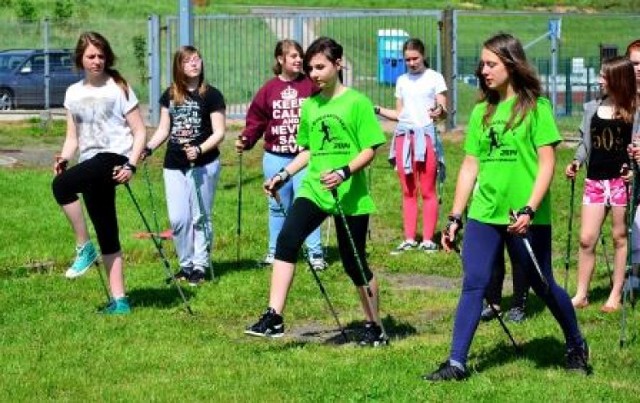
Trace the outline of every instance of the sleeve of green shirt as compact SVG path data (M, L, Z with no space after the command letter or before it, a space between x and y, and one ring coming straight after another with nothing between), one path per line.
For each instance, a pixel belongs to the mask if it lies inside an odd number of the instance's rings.
M309 123L306 117L309 114L304 111L308 110L309 104L314 101L309 97L302 105L300 112L300 121L296 137L296 141L297 145L303 148L308 149L309 139Z
M366 97L362 96L358 106L357 115L359 118L358 130L357 137L359 141L359 145L361 149L372 148L384 144L386 140L384 133L378 120L375 115L373 103Z
M482 104L477 104L473 109L470 117L466 132L464 146L464 150L466 154L478 157L479 153L479 145L478 140L481 133L481 124L482 114L484 109Z
M543 146L554 145L560 142L561 138L555 121L551 104L549 100L545 98L539 98L537 102L537 110L532 121L532 133L531 133L534 145L538 148Z

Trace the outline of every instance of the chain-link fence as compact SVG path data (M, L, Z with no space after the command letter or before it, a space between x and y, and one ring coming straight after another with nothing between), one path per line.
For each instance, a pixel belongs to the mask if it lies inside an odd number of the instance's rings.
M92 30L105 34L117 56L116 67L133 86L139 98L146 103L147 96L147 24L146 20L101 20L86 22L79 21L59 23L44 20L36 23L20 23L8 21L0 22L0 110L5 111L13 109L44 109L48 105L53 108L61 106L66 88L72 83L82 78L83 74L74 68L73 53L79 35L86 30Z
M271 75L274 42L285 37L296 39L306 46L319 35L332 36L344 46L347 65L345 82L368 95L374 102L392 107L396 103L393 96L395 79L405 71L401 45L409 37L419 37L425 42L431 67L447 73L452 85L449 96L454 99L457 122L464 124L475 101L477 80L474 75L483 41L498 31L510 32L519 38L527 49L528 57L537 68L547 95L553 90L557 116L581 115L582 103L597 95L597 75L602 54L622 54L627 43L640 36L637 20L640 14L571 14L453 11L455 24L449 30L443 22L443 11L432 10L335 11L254 10L253 14L194 16L194 45L202 50L208 80L225 94L230 116L242 117L254 93ZM31 25L6 21L0 26L0 69L0 109L17 108L45 108L47 98L51 106L59 105L61 93L71 72L69 52L44 57L42 53L29 53L31 64L23 57L2 58L9 53L6 49L53 50L72 49L80 33L86 30L98 31L108 38L118 58L117 67L134 88L142 103L149 104L152 114L157 111L158 93L169 84L171 56L178 45L178 19L174 15L153 20L99 20L58 23L43 21ZM30 80L29 93L16 96L17 78ZM551 20L557 21L557 47L555 53L550 39ZM447 52L454 53L453 69L444 68ZM454 41L445 41L450 34ZM443 43L452 44L445 49Z

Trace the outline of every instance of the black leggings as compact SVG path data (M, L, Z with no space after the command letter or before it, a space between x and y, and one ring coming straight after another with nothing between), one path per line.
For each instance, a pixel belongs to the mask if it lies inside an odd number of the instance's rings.
M525 308L530 286L526 271L521 268L518 263L513 257L515 253L511 250L512 244L507 244L507 251L511 261L513 286L513 298L511 306L516 307ZM501 305L503 285L505 274L505 258L498 256L494 265L490 282L486 291L486 300L493 305Z
M95 156L71 167L53 179L52 186L53 194L58 204L62 206L69 204L78 200L77 193L82 193L86 208L94 227L102 254L112 254L120 251L119 235L115 203L115 187L119 184L112 179L114 167L122 165L129 160L124 156L112 153L100 153Z
M316 204L305 198L296 198L286 218L277 240L275 258L290 263L295 263L302 244L309 234L320 225L329 214L319 208ZM365 281L356 261L353 250L341 217L335 214L334 219L336 230L339 253L345 270L355 286L365 286L373 277L366 259L366 239L368 228L369 215L345 216L363 267Z

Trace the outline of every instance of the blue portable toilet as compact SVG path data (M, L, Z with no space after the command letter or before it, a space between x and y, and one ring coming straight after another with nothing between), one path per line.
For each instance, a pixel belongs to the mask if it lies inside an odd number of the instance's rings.
M404 42L409 39L409 34L403 30L397 29L379 29L377 35L378 67L378 83L385 84L395 85L397 78L406 71L402 49Z

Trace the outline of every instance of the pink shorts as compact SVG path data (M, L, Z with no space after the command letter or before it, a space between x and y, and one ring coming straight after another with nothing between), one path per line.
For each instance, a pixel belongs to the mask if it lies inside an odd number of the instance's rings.
M586 178L585 183L583 197L583 205L594 205L617 206L623 207L627 205L627 200L628 200L626 187L624 182L621 178L617 178L606 180L595 180Z

